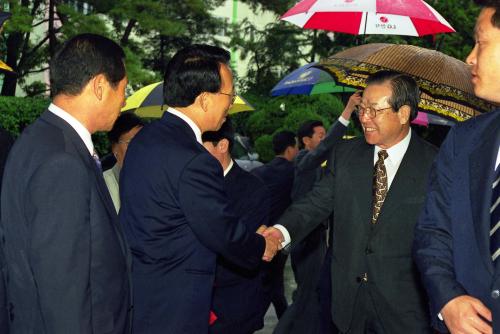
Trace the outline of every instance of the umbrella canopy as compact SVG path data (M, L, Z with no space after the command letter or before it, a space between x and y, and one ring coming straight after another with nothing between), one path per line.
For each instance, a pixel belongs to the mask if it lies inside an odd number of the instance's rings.
M437 51L410 45L400 45L380 43L373 43L350 48L335 54L320 62L320 66L333 74L337 82L357 88L362 88L366 86L365 79L371 74L381 70L393 70L411 75L417 81L422 92L419 106L420 110L431 113L456 121L462 121L481 113L491 110L493 106L484 100L477 98L474 94L469 66L462 61Z
M431 34L455 32L454 28L434 9L423 0L332 0L303 0L297 4L283 15L282 19L304 28L327 30L357 35L366 34L374 34L420 36Z
M5 22L10 18L12 14L8 12L0 12L0 27L2 27Z
M156 82L158 83L151 84L140 89L129 97L126 101L126 104L122 111L128 111L133 110L138 116L148 118L160 118L168 107L163 104L163 82ZM229 114L232 114L240 112L254 110L254 108L245 100L240 96L238 94L233 104L229 110Z
M271 96L277 96L299 94L311 95L315 94L328 93L353 92L356 90L349 87L337 85L330 73L314 66L319 64L315 62L313 63L307 64L295 70L284 77L271 91Z

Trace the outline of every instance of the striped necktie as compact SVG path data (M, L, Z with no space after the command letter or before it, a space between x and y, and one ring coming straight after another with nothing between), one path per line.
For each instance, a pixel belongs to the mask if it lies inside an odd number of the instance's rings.
M492 199L490 209L491 224L490 233L490 250L492 255L492 259L495 265L500 253L500 190L500 165L496 167L494 180L492 186Z

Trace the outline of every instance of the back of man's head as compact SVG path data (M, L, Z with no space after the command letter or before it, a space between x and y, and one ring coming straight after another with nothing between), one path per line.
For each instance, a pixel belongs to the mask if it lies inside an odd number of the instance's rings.
M229 144L229 152L231 152L234 142L234 129L231 122L229 118L226 118L226 120L218 131L207 131L202 134L202 142L211 142L214 146L218 144L222 139L228 140Z
M103 74L110 84L114 87L126 76L126 72L124 62L125 54L122 48L115 42L105 37L94 34L81 34L72 38L65 42L52 59L50 63L50 75L51 93L53 97L61 94L73 96L79 95L90 80L99 74Z
M110 141L111 145L115 144L119 142L121 136L134 128L138 126L143 127L144 123L141 118L133 113L129 112L122 112L115 122L112 129L107 133L109 142Z
M388 102L392 109L396 112L404 105L408 105L410 108L410 121L414 120L417 116L418 110L418 104L420 100L420 91L417 83L411 76L394 71L379 71L369 76L366 82L367 86L372 84L379 85L386 83L390 85L392 91L392 95Z
M495 12L491 18L491 22L493 26L500 29L500 1L498 0L474 0L474 2L478 5L482 7L491 8L495 10Z
M299 148L302 149L305 147L305 143L303 142L303 138L306 137L312 137L314 133L314 128L321 126L322 127L324 126L322 122L318 120L308 120L300 125L297 132L297 136L299 145Z
M276 155L280 155L284 154L287 148L291 146L291 147L295 147L296 143L296 140L295 135L293 132L285 130L286 131L281 131L277 133L273 136L272 141L273 150Z
M221 64L228 64L230 57L229 52L221 48L213 46L201 44L195 44L178 51L168 63L166 67L164 78L164 99L166 104L172 107L186 107L194 103L197 96L204 92L215 93L219 91L221 84L220 68Z

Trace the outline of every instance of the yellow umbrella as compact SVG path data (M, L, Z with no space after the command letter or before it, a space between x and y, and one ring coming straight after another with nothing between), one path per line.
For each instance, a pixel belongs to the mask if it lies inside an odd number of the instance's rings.
M126 101L126 104L122 111L129 111L133 110L138 116L146 118L159 118L168 107L169 106L163 105L163 82L157 82L144 87L140 89L129 97ZM233 104L229 110L229 114L234 114L239 112L255 110L246 100L245 100L240 96L238 94Z
M0 60L0 71L9 72L14 73L14 70L9 66L7 64Z

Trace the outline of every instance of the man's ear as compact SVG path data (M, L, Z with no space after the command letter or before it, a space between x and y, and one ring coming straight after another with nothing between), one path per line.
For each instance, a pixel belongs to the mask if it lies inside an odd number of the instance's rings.
M411 112L410 106L406 105L404 105L400 107L398 111L398 115L400 122L400 124L406 124L410 122L410 118Z
M91 88L94 94L97 98L97 99L101 101L103 99L105 86L109 84L104 75L102 74L98 74L90 80L89 84L91 85Z
M195 102L196 103L201 107L204 112L206 112L209 110L209 106L211 102L210 97L210 95L206 92L202 92L196 97Z
M311 141L312 138L307 136L304 136L302 139L302 141L305 147L308 146Z
M228 152L229 150L229 140L225 138L224 138L220 140L217 145L217 149L218 149L220 153L224 153L224 154Z

